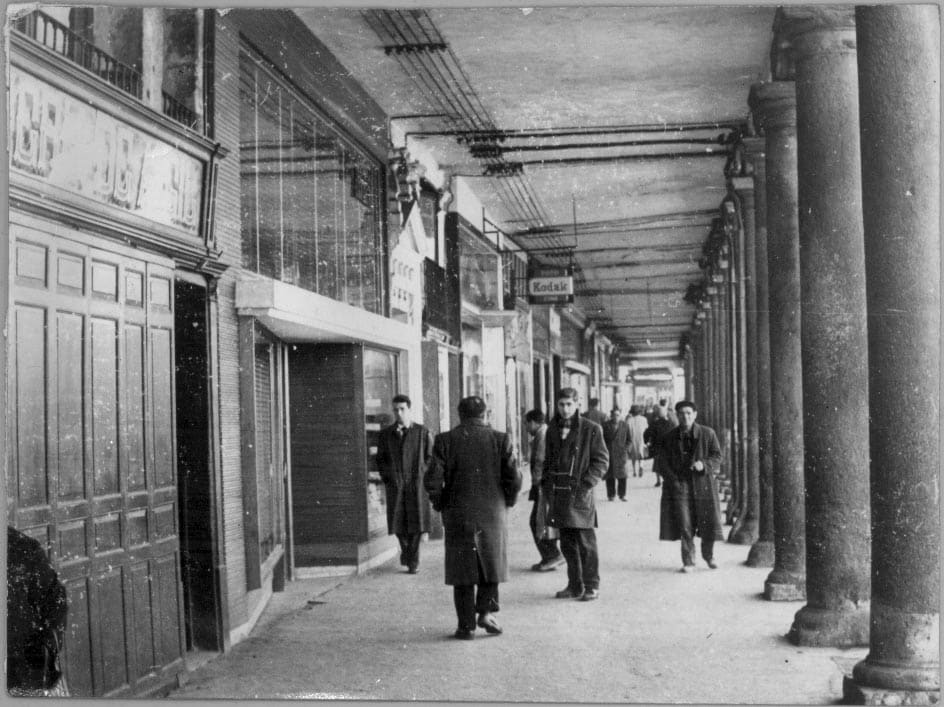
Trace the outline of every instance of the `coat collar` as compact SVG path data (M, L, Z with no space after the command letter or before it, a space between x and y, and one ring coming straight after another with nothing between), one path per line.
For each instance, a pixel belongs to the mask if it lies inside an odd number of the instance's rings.
M467 418L460 421L460 425L479 426L487 426L487 424L483 418Z
M701 435L701 428L703 427L696 422L692 424L691 435L693 439L698 439ZM683 432L680 426L678 428L679 432L679 436L681 436Z

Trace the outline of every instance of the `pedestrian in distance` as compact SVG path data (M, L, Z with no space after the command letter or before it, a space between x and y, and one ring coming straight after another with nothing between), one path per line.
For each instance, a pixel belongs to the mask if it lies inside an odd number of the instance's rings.
M65 697L68 693L60 664L60 657L68 608L66 592L39 541L8 525L7 564L7 690L13 696L42 696Z
M628 452L632 467L634 477L642 477L643 473L642 462L647 456L647 451L643 434L649 425L643 413L642 407L638 405L631 405L629 415L626 421L629 428L629 448Z
M644 432L644 440L649 451L649 455L653 461L653 471L657 478L655 486L659 487L664 474L665 454L663 446L665 437L671 429L677 425L670 419L668 406L660 404L657 410L657 414L654 420Z
M617 494L621 501L626 501L627 480L628 474L627 467L629 463L628 455L629 439L629 428L626 422L621 416L621 410L615 406L611 411L610 417L603 425L603 434L609 457L608 469L604 478L606 486L608 500L613 501Z
M531 439L529 460L531 476L531 486L529 492L529 500L533 502L529 520L530 529L540 556L540 561L530 567L534 571L552 571L565 561L557 546L558 530L547 524L548 508L548 498L541 490L540 486L545 456L547 426L544 413L536 409L528 412L525 419Z
M664 477L660 513L660 540L681 540L682 572L694 571L694 535L700 535L702 556L709 568L716 569L713 554L715 540L723 540L720 509L715 475L719 470L722 458L722 451L716 434L711 428L696 423L697 409L692 401L680 401L676 406L680 424L667 433L662 444L664 455L663 473Z
M588 402L588 408L584 415L584 417L594 422L602 427L607 418L606 414L598 408L600 402L598 398L590 398Z
M388 533L397 535L401 550L400 562L411 575L418 572L422 534L430 529L430 513L424 485L424 477L432 455L433 437L428 429L412 420L411 399L406 395L398 394L391 400L395 422L381 431L378 442L377 459L380 474L386 489Z
M431 467L424 482L434 509L442 513L445 539L445 584L452 585L458 624L454 636L459 639L473 639L476 625L490 634L502 634L502 629L493 615L500 610L498 584L507 581L507 509L515 504L521 485L521 474L517 469L509 435L491 429L485 422L486 405L479 396L462 398L458 406L460 425L435 437Z
M548 426L546 455L542 477L542 491L548 495L551 509L550 524L559 529L561 550L567 562L568 586L556 593L556 598L572 598L587 601L598 599L600 582L598 551L595 530L597 526L597 515L594 502L594 488L607 471L609 458L601 427L589 419L578 415L579 395L574 388L563 388L556 395L557 414Z

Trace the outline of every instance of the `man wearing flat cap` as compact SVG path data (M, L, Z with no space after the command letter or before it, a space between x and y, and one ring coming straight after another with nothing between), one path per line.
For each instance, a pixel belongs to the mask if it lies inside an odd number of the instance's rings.
M660 540L681 540L682 572L694 572L694 535L700 535L702 556L710 570L717 567L712 554L715 540L723 540L718 492L715 477L720 468L722 453L716 433L711 428L696 423L697 409L692 401L681 401L675 405L680 424L664 436L661 446L663 458L662 470L664 475L660 514Z
M490 634L499 634L503 631L493 615L499 611L498 583L507 581L507 509L515 504L522 483L508 435L494 430L485 423L486 404L479 396L462 398L458 406L460 423L455 429L436 435L430 468L425 480L425 486L434 509L442 513L445 538L445 583L454 587L454 600L458 621L455 638L473 639L476 625Z

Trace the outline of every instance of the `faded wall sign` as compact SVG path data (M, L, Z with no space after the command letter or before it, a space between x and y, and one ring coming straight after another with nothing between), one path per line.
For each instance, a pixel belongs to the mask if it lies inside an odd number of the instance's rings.
M167 143L138 130L15 67L10 68L10 98L11 162L13 167L37 176L48 184L99 202L113 205L147 219L198 235L203 166L201 161Z

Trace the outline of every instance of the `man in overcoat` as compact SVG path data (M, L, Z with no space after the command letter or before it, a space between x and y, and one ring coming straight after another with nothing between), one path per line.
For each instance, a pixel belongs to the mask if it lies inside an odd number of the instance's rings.
M653 471L657 478L655 486L660 486L666 457L663 448L664 438L670 430L677 425L677 417L674 423L669 414L669 410L663 398L660 402L655 419L644 432L644 440L648 447L650 456L653 460Z
M557 546L558 530L547 525L548 499L540 490L540 486L545 456L547 426L544 413L540 410L534 409L526 413L526 421L531 439L529 459L531 478L531 486L529 492L529 500L533 501L529 522L533 538L541 559L530 567L532 571L552 571L565 562Z
M611 412L611 417L602 425L604 439L609 455L609 464L607 472L604 478L606 485L608 501L613 501L617 494L621 501L626 501L627 477L628 448L630 431L626 422L621 418L621 412L618 407L614 407Z
M681 540L682 572L694 571L694 534L701 536L701 555L710 569L717 567L713 557L714 541L723 539L719 499L715 478L722 460L722 452L716 433L710 428L696 423L697 410L693 402L681 401L676 406L680 424L665 435L661 445L664 462L662 466L664 477L660 514L660 540Z
M499 611L498 583L507 581L507 509L515 504L522 483L508 435L494 430L485 423L486 405L480 397L474 396L461 399L458 408L460 423L456 428L436 436L431 463L425 484L434 509L442 513L445 539L445 584L452 585L458 622L455 638L473 639L476 624L491 634L499 634L503 631L493 615Z
M607 471L609 458L601 427L585 417L578 415L579 395L574 388L562 388L557 395L557 414L549 425L546 440L546 452L541 490L550 497L551 509L549 524L559 529L561 550L567 562L568 586L555 594L557 598L573 598L589 601L599 597L599 563L595 531L597 518L594 501L594 488Z
M400 561L410 574L416 574L418 570L421 538L423 533L429 531L430 519L429 507L424 488L424 477L432 454L433 438L428 429L412 420L411 401L407 395L397 394L392 401L395 423L381 430L378 442L377 461L381 477L385 484L387 512L388 533L396 534L401 548Z

